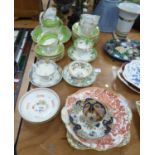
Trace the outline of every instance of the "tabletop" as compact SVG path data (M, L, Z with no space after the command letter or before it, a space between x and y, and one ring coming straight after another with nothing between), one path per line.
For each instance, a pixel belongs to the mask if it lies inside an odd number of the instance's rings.
M17 155L80 155L87 155L85 154L94 155L100 155L104 152L100 152L92 150L77 150L71 147L67 141L66 134L66 129L61 119L60 110L57 116L50 121L46 123L36 125L28 123L21 118L18 111L18 102L22 95L23 95L28 91L35 88L29 81L28 73L32 66L32 65L36 59L34 52L34 44L33 44L30 52L28 60L23 77L23 82L22 82L18 98L17 97L17 102L15 105L15 130L14 128L15 135L14 139L15 145L15 151ZM123 62L115 60L105 53L103 49L103 44L108 40L112 38L112 33L100 33L99 39L96 45L96 48L98 52L97 58L91 64L95 67L101 68L101 73L97 77L96 82L91 86L95 86L109 89L114 91L124 96L127 100L130 108L131 108L133 115L131 127L131 139L129 144L125 146L105 151L103 155L140 155L140 120L139 115L136 108L135 102L140 99L140 95L132 91L117 78L117 72ZM82 88L73 87L68 84L63 80L58 84L50 88L57 92L60 98L61 102L61 108L64 106L66 98L71 94ZM57 63L63 68L67 64L71 62L71 61L67 55L67 49L71 46L72 42L71 40L65 44L65 54L64 58ZM140 36L138 32L132 31L129 35L130 38L139 40Z

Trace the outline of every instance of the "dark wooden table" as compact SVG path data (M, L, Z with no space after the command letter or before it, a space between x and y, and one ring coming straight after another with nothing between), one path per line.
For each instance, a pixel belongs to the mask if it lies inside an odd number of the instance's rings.
M116 148L109 150L105 152L99 152L91 150L82 151L72 148L68 143L66 137L66 130L64 125L61 120L60 113L52 120L46 123L38 125L34 125L27 122L22 119L21 118L18 112L18 102L22 95L24 95L29 89L36 88L29 83L28 73L34 62L35 58L33 48L33 44L32 46L23 78L22 86L20 90L15 109L15 139L14 137L15 144L15 148L17 155L87 155L85 154L94 155L102 155L100 154L109 155L140 155L140 120L139 115L136 108L135 102L140 99L140 96L131 90L122 83L117 77L117 71L123 62L114 60L106 54L103 50L103 45L107 40L112 38L112 34L108 33L101 33L99 40L96 46L98 52L98 56L96 60L91 63L94 67L100 67L102 71L98 76L96 82L91 86L96 86L105 88L105 87L123 95L127 99L133 114L133 118L131 128L131 139L130 143L126 146L120 148ZM57 92L61 99L62 107L65 103L66 97L80 89L69 85L63 80L59 84L50 88ZM68 57L66 52L68 48L72 43L72 41L65 44L65 57L57 63L62 67L62 68L71 61ZM129 38L135 39L139 39L139 33L134 31L129 34Z

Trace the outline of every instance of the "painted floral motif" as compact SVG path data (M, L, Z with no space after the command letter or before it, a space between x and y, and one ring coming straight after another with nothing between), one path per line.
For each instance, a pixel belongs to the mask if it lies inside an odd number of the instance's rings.
M102 121L105 123L103 124L110 122L112 123L111 130L106 134L98 138L89 138L92 136L96 137L95 133L97 133L92 131L94 130L91 130L90 137L80 136L80 134L84 135L81 131L81 133L78 132L84 127L78 125L74 131L73 128L74 124L70 123L69 124L64 120L63 120L69 133L71 134L74 139L90 149L94 149L99 151L104 150L105 150L118 146L126 145L129 141L130 136L130 125L132 117L132 115L131 111L128 106L126 101L123 97L112 92L101 88L93 87L89 87L91 88L86 88L78 91L67 98L66 102L66 106L62 109L67 112L65 116L72 114L72 110L77 101L86 99L87 97L92 98L101 103L108 108L110 113L112 117L112 120L110 116L107 121ZM76 124L78 124L77 122L77 118L72 117L72 122ZM68 105L68 102L70 99L71 96L73 102ZM89 127L91 128L90 124L84 125L88 128ZM99 124L94 124L100 127L101 123L100 122L100 126ZM75 115L77 116L76 117L80 114L79 113Z
M126 39L122 39L119 41L113 39L108 41L107 41L104 46L104 50L111 56L114 58L119 59L117 60L128 61L135 59L139 59L140 55L140 42L135 40L127 41Z

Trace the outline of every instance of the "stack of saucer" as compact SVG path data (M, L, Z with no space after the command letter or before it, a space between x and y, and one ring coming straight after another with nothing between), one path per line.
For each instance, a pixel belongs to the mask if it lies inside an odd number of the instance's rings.
M94 47L94 43L89 39L83 38L79 38L75 40L73 46L71 46L68 50L68 55L72 60L79 61L91 62L92 61L95 59L96 59L97 55L97 52L95 48Z
M72 62L66 66L64 68L63 73L63 77L65 81L69 84L73 86L80 87L86 87L94 83L98 74L99 71L98 70L93 68L89 63L81 61L74 61Z
M120 147L126 145L130 140L130 129L132 117L131 111L125 99L121 96L105 89L96 87L90 87L88 88L82 89L71 95L67 97L65 105L61 112L61 118L64 123L67 130L67 139L70 145L75 148L80 150L91 149L99 151L104 151L116 147Z
M48 60L58 61L63 58L64 54L64 46L63 44L58 42L57 35L53 33L44 33L38 43L35 47L35 53L38 58Z
M127 86L134 91L138 93L140 93L140 61L138 60L132 60L132 61L126 64L122 65L123 66L119 69L118 74L118 78Z
M81 37L84 37L92 40L96 43L98 39L100 33L99 28L97 25L98 25L99 19L100 17L96 15L86 14L82 14L81 17L80 21L76 23L72 26L73 38L73 39Z
M59 83L62 79L62 71L61 67L57 65L57 64L50 60L51 61L40 60L36 62L33 66L30 72L29 77L32 84L38 87L50 87L55 85Z
M45 12L41 12L40 14L40 17L39 22L40 20L40 25L35 28L32 32L31 34L32 38L35 43L38 43L44 33L48 32L51 33L56 33L58 37L59 42L64 43L68 41L71 37L71 32L67 26L64 26L62 20L58 17L56 15L56 9L52 7L48 8Z

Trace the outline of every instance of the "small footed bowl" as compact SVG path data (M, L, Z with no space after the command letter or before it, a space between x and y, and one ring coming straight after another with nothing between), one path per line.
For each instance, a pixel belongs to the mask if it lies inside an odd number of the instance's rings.
M92 65L86 62L80 61L74 61L70 63L69 66L69 71L72 76L78 79L82 79L87 77L92 73L93 69L93 67L91 66Z

